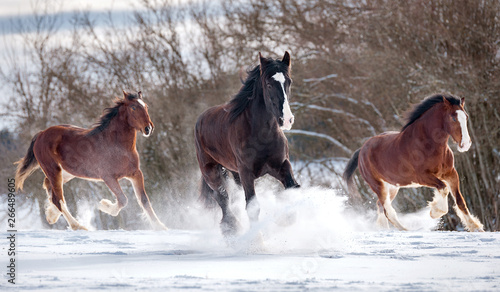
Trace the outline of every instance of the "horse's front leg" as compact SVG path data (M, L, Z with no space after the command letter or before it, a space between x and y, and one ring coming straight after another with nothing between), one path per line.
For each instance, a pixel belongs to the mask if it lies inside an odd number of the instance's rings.
M269 174L277 179L284 185L285 189L294 188L299 188L300 186L295 179L293 173L291 165L288 159L284 159L286 160L281 164L281 166L271 172Z
M117 200L116 203L112 203L110 200L104 199L100 200L99 210L113 216L117 216L119 214L120 210L124 208L127 204L128 200L125 194L124 194L118 181L116 178L107 178L103 179L105 183L111 191L115 196Z
M240 177L243 188L245 193L246 205L246 209L251 223L257 222L259 217L260 211L260 206L255 195L255 188L254 184L255 180L253 173L247 170L239 170Z
M454 168L449 176L444 179L448 182L451 192L456 204L455 206L455 210L465 227L468 231L477 232L484 232L484 228L479 219L470 213L466 205L466 203L460 191L459 186L459 177L457 172Z
M152 207L148 196L145 191L144 184L144 179L142 171L139 168L133 175L127 178L132 182L135 194L138 201L140 205L147 215L150 222L153 227L158 230L167 230L167 227L159 220Z

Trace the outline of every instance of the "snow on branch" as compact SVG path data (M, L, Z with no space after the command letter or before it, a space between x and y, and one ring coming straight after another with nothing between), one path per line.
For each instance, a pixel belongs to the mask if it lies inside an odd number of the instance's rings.
M334 138L325 134L303 130L289 130L285 132L288 134L314 137L326 139L335 145L340 148L349 155L353 152L352 151L344 145Z
M339 76L336 74L330 74L328 75L323 77L317 78L313 78L303 79L303 82L307 83L312 82L318 83L328 79L335 78Z
M327 111L336 114L345 115L366 125L370 131L372 135L376 135L376 132L373 126L366 120L358 117L350 113L340 110L314 105L310 105L302 103L297 102L293 102L289 104L292 106L303 107L311 109L323 111Z

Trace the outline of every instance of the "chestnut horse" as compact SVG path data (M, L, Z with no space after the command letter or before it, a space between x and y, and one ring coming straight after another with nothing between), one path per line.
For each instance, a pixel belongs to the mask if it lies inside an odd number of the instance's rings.
M62 214L73 230L81 229L86 230L69 212L65 202L63 191L63 184L76 177L88 180L96 180L103 181L115 196L117 201L113 203L106 199L100 201L99 210L116 217L121 209L126 206L128 200L121 188L118 181L124 177L132 182L136 196L140 205L148 216L153 227L160 229L167 229L157 217L145 192L143 174L139 167L139 157L136 147L136 132L141 131L145 137L149 137L155 127L149 117L147 106L143 100L141 92L134 94L123 91L123 98L116 101L114 107L106 109L96 126L91 129L85 129L69 125L62 125L50 127L36 134L33 138L31 144L25 157L19 161L16 176L17 188L22 190L25 179L34 171L40 167L46 176L43 185L47 192L48 202L45 212L48 224L54 224Z
M467 125L468 116L464 108L464 98L460 99L450 95L439 94L426 98L409 112L406 125L402 128L401 132L388 132L368 139L361 148L356 151L346 167L344 178L351 189L353 183L352 176L355 170L359 165L361 175L378 197L377 205L378 209L378 224L388 227L387 219L396 227L401 230L407 230L399 221L395 211L391 204L397 194L399 188L430 187L435 189L433 201L428 204L431 208L430 214L431 218L438 218L448 213L448 204L447 197L450 191L456 204L455 209L466 229L470 231L483 231L483 226L476 217L470 214L459 188L459 177L454 165L454 155L448 144L449 136L458 144L458 151L463 152L469 150L472 143L468 132Z
M226 172L231 171L237 183L242 185L245 193L247 213L252 224L257 221L261 209L255 197L254 181L265 174L269 174L277 179L287 188L299 187L294 177L289 159L288 143L283 131L291 129L294 119L288 102L289 90L291 84L290 73L290 54L286 51L282 60L275 60L268 58L263 58L259 52L260 64L250 71L242 87L233 99L226 104L213 107L208 109L199 116L195 129L195 137L197 156L202 176L202 184L201 189L202 197L209 201L214 199L222 209L221 229L224 234L231 234L236 232L239 227L238 221L230 209L228 195L225 185Z

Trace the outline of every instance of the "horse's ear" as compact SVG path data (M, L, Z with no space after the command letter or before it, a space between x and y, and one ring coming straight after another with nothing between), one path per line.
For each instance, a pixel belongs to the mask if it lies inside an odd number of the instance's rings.
M260 70L261 76L263 72L263 67L264 69L267 65L267 63L268 63L266 58L262 57L262 56L261 52L258 53L260 65Z
M143 99L142 93L140 90L138 93L138 97L139 99Z
M283 57L282 62L286 64L289 67L291 67L291 62L290 55L288 51L285 51L285 53Z
M463 96L461 99L461 104L460 102L462 108L463 107L465 106L465 99Z
M128 97L129 93L127 91L123 90L122 89L123 95L123 99L126 99Z

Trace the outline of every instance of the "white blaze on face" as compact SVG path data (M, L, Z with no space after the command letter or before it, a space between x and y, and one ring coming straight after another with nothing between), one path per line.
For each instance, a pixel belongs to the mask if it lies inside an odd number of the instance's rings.
M294 117L291 111L286 92L284 87L285 81L285 77L283 73L279 72L272 76L272 78L280 83L283 91L284 96L283 111L283 125L281 128L284 130L290 130L294 121Z
M137 99L138 103L145 108L146 106L143 100L139 99Z
M458 151L463 152L468 151L472 143L468 132L467 123L467 118L465 113L461 110L457 110L456 112L457 114L457 118L459 122L461 127L462 139L459 143L458 147Z
M148 131L147 135L145 131L142 131L144 137L149 137L151 135L152 131L153 128L151 124L147 126L148 130ZM146 106L145 102L141 99L137 99L137 101L142 107L146 108Z

